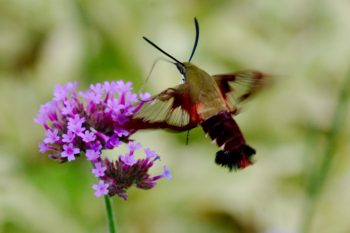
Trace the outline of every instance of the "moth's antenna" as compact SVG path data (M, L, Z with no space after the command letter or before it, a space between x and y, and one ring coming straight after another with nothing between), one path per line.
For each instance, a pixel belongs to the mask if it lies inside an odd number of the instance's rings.
M189 59L190 62L194 54L198 43L199 37L199 24L197 18L196 20L196 16L194 19L196 32L195 42L193 47L191 55Z
M163 50L151 41L145 37L143 35L143 39L145 40L160 51L164 54L166 55L178 63L182 65L184 65L183 63L179 61L175 58Z

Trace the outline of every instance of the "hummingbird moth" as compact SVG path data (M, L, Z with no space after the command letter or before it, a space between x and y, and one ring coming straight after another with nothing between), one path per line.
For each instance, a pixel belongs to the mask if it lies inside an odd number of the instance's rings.
M184 83L167 89L145 101L141 101L138 110L126 127L137 129L153 129L160 128L180 132L187 131L200 125L204 131L220 148L216 155L215 162L219 165L231 169L242 169L252 164L251 157L255 154L255 150L246 143L242 133L233 117L239 113L241 102L245 100L261 88L266 75L260 72L254 71L242 71L226 74L210 75L190 62L197 47L199 35L199 25L197 19L195 18L196 37L192 52L188 62L181 62L169 54L145 37L142 37L149 43L174 61L174 64L182 75Z

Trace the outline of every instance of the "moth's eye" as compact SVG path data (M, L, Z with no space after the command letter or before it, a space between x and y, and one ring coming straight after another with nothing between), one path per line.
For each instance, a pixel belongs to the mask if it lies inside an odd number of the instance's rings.
M176 63L176 66L180 73L185 76L186 74L186 69L184 65L180 63Z
M185 76L186 74L186 68L182 66L180 70L180 73Z

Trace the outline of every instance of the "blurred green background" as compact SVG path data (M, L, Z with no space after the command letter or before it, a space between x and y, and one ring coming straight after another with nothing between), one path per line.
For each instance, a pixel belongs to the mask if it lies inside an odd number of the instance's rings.
M170 1L150 0L100 0L96 1L80 0L2 0L0 6L0 232L56 233L107 232L103 199L95 198L91 186L96 180L91 176L89 163L81 160L65 164L59 164L38 153L37 145L43 138L43 129L33 122L40 105L52 99L54 84L78 80L80 84L79 88L84 89L91 83L120 79L133 82L136 92L142 86L154 60L163 55L142 40L145 35L180 60L187 60L192 48L194 37L193 17L197 15L201 29L200 41L193 62L211 74L228 72L243 69L256 69L275 75L273 84L246 105L243 112L236 118L249 144L257 150L256 163L245 170L230 173L214 164L214 154L219 149L206 138L200 128L192 131L189 146L185 145L186 133L174 134L162 131L147 131L134 135L140 142L158 152L171 170L174 179L160 181L157 187L149 191L130 189L128 202L113 198L118 231L125 233L188 233L231 232L254 233L283 233L306 232L333 233L350 232L350 185L349 106L347 99L350 83L350 2L345 0L332 1L300 0L231 1L189 0ZM178 83L181 77L174 66L164 62L158 62L145 89L153 94Z

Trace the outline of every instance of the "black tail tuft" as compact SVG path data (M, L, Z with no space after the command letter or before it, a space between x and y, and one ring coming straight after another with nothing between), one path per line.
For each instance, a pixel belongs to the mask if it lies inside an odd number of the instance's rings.
M215 162L219 165L223 166L224 167L228 167L231 172L234 169L242 169L252 164L252 162L250 158L255 154L255 150L249 146L243 143L240 147L235 150L231 151L225 151L221 150L216 153L216 155Z

